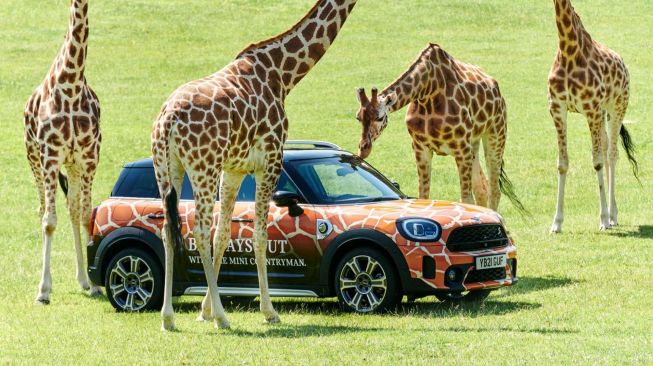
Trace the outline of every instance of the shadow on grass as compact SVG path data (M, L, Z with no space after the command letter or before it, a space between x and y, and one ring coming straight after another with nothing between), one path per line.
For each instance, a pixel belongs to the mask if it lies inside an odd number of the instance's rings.
M442 329L443 331L456 332L484 333L511 332L523 333L540 334L576 334L580 332L577 330L565 329L547 328L543 328L527 329L511 327L487 328L479 327L481 328L454 327Z
M502 315L517 311L537 309L542 306L541 304L524 302L498 301L489 300L481 303L477 302L454 304L443 303L437 300L432 295L415 302L405 302L399 305L396 309L380 315L385 317L406 316L411 316L427 318L446 318L462 314L473 317L492 315ZM289 299L274 301L274 307L280 314L325 315L340 315L349 313L342 310L336 301L328 299ZM238 311L254 313L259 312L259 301L237 302L237 303L224 301L225 312ZM194 303L180 303L175 305L175 312L199 313L201 306L200 302Z
M288 325L282 323L271 325L267 329L259 331L253 331L235 328L227 331L229 334L241 337L252 337L259 338L263 337L276 338L300 338L312 336L325 336L336 335L340 336L344 334L363 332L376 332L388 331L388 329L382 328L350 326L310 325Z
M525 276L523 277L519 277L519 282L514 286L507 288L500 294L494 294L490 295L490 298L502 298L515 295L525 294L538 291L542 291L554 288L561 288L579 283L580 281L565 277L552 277L554 276L536 277Z
M624 228L617 227L609 231L608 233L613 236L625 238L632 238L653 239L653 225L640 225L640 226Z

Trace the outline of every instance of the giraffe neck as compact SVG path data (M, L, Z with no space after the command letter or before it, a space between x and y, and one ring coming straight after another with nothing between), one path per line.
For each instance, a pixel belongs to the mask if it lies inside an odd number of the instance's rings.
M570 0L554 0L556 15L556 23L558 31L559 41L559 50L562 55L571 58L577 56L584 48L585 42L591 42L591 37L585 30L580 18L571 4Z
M388 111L390 113L400 109L413 101L423 99L434 94L440 87L443 82L442 77L445 74L436 72L437 68L445 64L449 64L444 51L438 46L434 44L429 44L422 52L415 62L400 77L381 92L380 97L385 98L392 93L396 93L397 97L397 102L392 105Z
M70 13L68 30L65 39L64 43L51 70L52 79L51 77L52 88L58 87L71 90L71 92L80 89L75 87L84 82L84 75L87 49L88 29L88 0L71 0Z
M240 53L237 58L252 58L261 62L268 67L276 71L281 85L287 95L319 61L334 41L356 3L358 0L319 0L307 14L297 24L287 31L273 38L251 45Z

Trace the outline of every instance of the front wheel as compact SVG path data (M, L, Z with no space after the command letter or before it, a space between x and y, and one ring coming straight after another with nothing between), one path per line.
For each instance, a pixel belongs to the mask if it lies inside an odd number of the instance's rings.
M377 250L369 248L359 248L346 253L339 263L336 269L334 282L340 305L347 310L360 313L381 312L394 308L402 297L399 279L393 264L387 257Z
M112 258L106 270L105 281L106 294L112 306L120 311L136 311L160 309L163 297L163 275L159 263L153 259L151 255L141 249L131 248L120 252Z
M492 290L472 290L474 291L461 292L435 293L437 299L443 302L448 303L476 302L481 302L487 298Z

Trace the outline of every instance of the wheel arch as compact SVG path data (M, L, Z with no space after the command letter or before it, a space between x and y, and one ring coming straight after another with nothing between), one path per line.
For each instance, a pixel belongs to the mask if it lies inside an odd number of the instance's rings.
M391 260L399 276L401 284L402 291L406 288L410 279L408 266L404 257L394 241L385 235L377 231L370 229L354 229L341 234L330 243L322 258L320 268L320 283L327 287L328 296L335 296L334 283L333 277L334 277L337 265L340 259L344 254L353 249L365 246L371 247L379 250Z
M128 227L124 227L113 231L100 242L95 259L95 263L98 273L100 284L104 284L105 280L105 274L107 266L112 257L119 252L127 248L136 248L141 249L153 255L163 270L165 261L165 254L162 242L160 238L154 234L142 228Z

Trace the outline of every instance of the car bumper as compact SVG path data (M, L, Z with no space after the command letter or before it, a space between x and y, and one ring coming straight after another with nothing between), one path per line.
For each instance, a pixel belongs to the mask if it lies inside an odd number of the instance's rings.
M487 289L494 289L513 285L518 281L517 272L517 256L516 247L512 244L496 248L467 252L451 252L443 245L407 246L400 248L406 260L410 273L410 284L406 290L407 293L424 295L437 292L465 291ZM475 258L494 255L505 254L507 259L506 265L499 268L476 270L475 265ZM448 276L450 270L457 275L452 281Z

